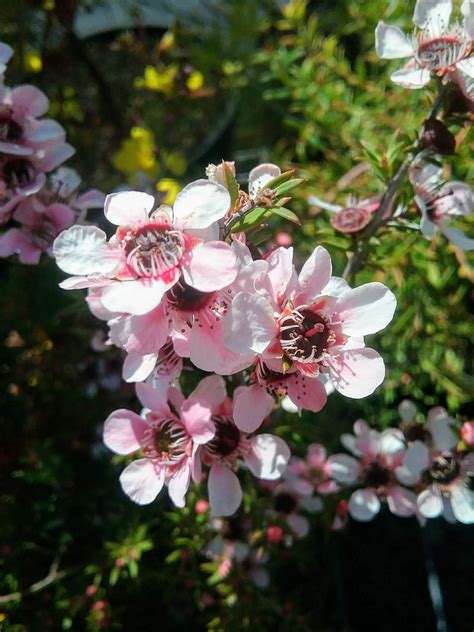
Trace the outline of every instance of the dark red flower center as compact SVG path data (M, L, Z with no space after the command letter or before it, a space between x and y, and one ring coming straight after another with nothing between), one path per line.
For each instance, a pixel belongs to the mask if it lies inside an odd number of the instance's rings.
M3 176L5 181L9 187L23 186L28 184L33 181L36 172L33 166L29 160L22 158L14 158L6 161L3 166Z
M392 477L391 471L380 463L376 461L369 464L364 470L362 476L364 481L367 486L375 488L384 487L389 484Z
M274 501L274 509L278 512L287 515L293 512L297 508L297 503L294 497L290 494L286 492L281 492L276 494Z
M435 482L442 484L448 484L458 477L460 470L459 464L454 454L450 451L446 451L434 459L434 460L429 471L430 478Z
M229 456L235 452L239 446L241 438L240 432L231 418L222 416L216 416L212 418L216 428L216 432L213 438L206 446L207 451L214 456L226 457Z
M167 293L167 299L172 306L181 311L190 312L195 312L203 308L212 300L214 293L207 293L197 290L186 283L182 277Z
M23 133L21 126L17 123L6 113L2 113L0 109L0 141L9 142L14 142L20 139Z
M334 341L335 337L333 332L326 317L320 313L312 311L310 308L301 308L298 310L294 310L280 320L280 342L283 350L288 357L292 360L302 362L310 362L317 361L321 356Z
M331 216L331 223L336 230L346 233L354 233L361 230L367 226L371 219L371 215L365 208L352 207L348 207Z
M431 71L445 70L469 54L470 47L469 42L465 41L457 37L447 35L421 42L416 52L416 59L421 66Z
M157 458L163 461L172 463L180 460L186 452L186 449L189 439L187 432L183 425L176 420L169 419L164 421L152 422L149 429L145 435L143 443L143 451L144 455L150 458Z
M174 229L167 225L159 224L148 224L127 232L124 238L125 242L124 248L127 259L127 265L134 273L141 277L163 277L179 265L185 250L185 238L181 231Z

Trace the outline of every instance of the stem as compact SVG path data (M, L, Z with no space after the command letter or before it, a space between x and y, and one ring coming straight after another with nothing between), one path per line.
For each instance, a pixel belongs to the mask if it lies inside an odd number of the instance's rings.
M222 229L222 239L225 240L230 233L232 228L247 214L251 211L258 206L258 199L251 199L247 202L246 202L238 212L232 214L230 218L225 224Z
M391 219L393 212L393 200L404 181L411 165L414 161L422 149L422 133L421 129L413 153L409 155L402 164L397 172L389 182L387 188L382 197L380 206L373 219L362 234L358 242L356 250L350 258L342 275L344 279L347 279L357 272L365 262L368 256L369 244L370 239L376 232L381 225L385 224ZM439 92L437 97L427 118L434 118L439 110L446 91L444 87ZM391 204L392 209L389 211Z
M14 601L19 601L25 596L39 592L68 575L71 574L72 570L66 570L60 571L58 570L59 564L59 559L55 559L52 564L47 575L42 579L23 590L4 595L0 595L0 604L5 604Z

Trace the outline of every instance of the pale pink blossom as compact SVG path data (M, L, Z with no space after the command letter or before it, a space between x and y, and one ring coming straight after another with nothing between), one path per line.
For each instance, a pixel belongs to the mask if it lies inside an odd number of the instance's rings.
M95 226L75 226L59 236L54 245L54 253L59 267L70 274L80 275L61 284L65 288L102 286L101 303L110 312L144 315L151 311L160 304L165 293L177 283L182 275L186 284L201 292L210 292L221 289L232 283L237 274L236 258L229 245L219 241L204 241L199 235L205 235L229 209L230 198L226 188L203 179L186 186L178 196L172 210L164 207L153 213L154 198L149 194L133 191L111 194L105 200L105 217L118 227L114 236L108 241L105 233Z
M258 428L265 417L270 413L274 402L270 397L264 406L255 406L253 398L249 396L249 388L244 386L236 387L231 401L226 395L224 379L218 376L210 376L205 384L206 392L202 397L212 398L212 418L215 428L215 436L198 450L203 463L209 466L208 486L211 511L214 516L226 516L234 514L242 501L242 491L239 480L234 471L242 460L255 477L265 480L275 480L281 477L290 457L289 448L283 440L270 434L261 434L249 437L247 432L240 428Z
M42 252L50 253L54 239L65 229L74 222L75 214L69 207L58 203L47 205L32 197L27 197L20 202L12 214L12 219L17 225L6 230L0 237L0 257L6 257L17 253L20 262L26 264L38 264Z
M103 436L105 445L117 454L132 454L139 451L142 457L133 461L123 471L120 477L120 482L124 492L135 502L142 505L153 503L165 484L174 505L183 508L191 477L198 483L200 479L199 459L195 457L199 446L208 442L215 436L216 428L212 418L212 385L213 377L203 379L193 393L185 400L177 390L173 394L173 409L169 405L161 392L156 390L149 384L137 384L137 393L145 408L141 416L131 411L123 409L113 412L105 422Z
M334 204L329 204L324 201L314 196L309 196L308 201L311 205L320 207L328 211L332 214L331 219L331 223L335 229L341 232L350 234L358 232L364 229L370 222L374 214L380 206L380 198L372 198L364 200L359 200L353 197L349 199L347 205L343 206Z
M464 183L455 181L449 182L444 181L442 167L432 162L419 161L411 169L410 176L415 192L415 201L422 214L420 229L427 238L433 238L438 230L455 246L466 251L474 250L474 239L470 238L461 230L450 226L452 221L472 214L474 210L474 196L471 187Z
M319 512L324 508L321 499L313 493L313 487L311 483L304 478L295 473L293 469L287 468L284 474L284 480L274 488L272 496L273 500L272 507L267 514L272 518L277 517L284 520L290 528L293 533L299 538L303 538L309 533L310 525L308 518L302 512L314 513Z
M325 447L321 444L313 443L308 446L307 454L305 459L294 457L290 460L287 471L293 473L311 484L314 491L321 495L325 495L334 493L338 491L339 487L335 481L331 479L331 469L330 464Z
M452 0L417 0L413 18L416 29L414 34L410 39L397 27L380 22L376 29L376 49L378 56L385 59L411 58L405 66L391 75L392 81L406 88L423 88L434 75L457 83L469 99L474 100L474 58L470 57L473 35L472 5L469 0L463 4L462 11L465 17L464 26L457 22L450 23L452 8Z
M397 477L397 469L402 465L406 450L403 433L396 429L390 429L381 433L368 427L364 421L360 420L354 424L354 435L348 434L342 435L341 440L344 445L354 456L343 454L335 454L328 458L328 465L333 479L343 486L358 486L357 490L353 492L348 503L348 511L353 518L359 521L370 521L380 512L381 502L386 502L391 512L399 517L406 517L414 515L416 511L416 495L410 490L402 486Z
M224 320L224 342L231 350L242 353L254 353L258 358L253 378L253 390L264 389L279 395L287 394L296 406L318 412L326 402L326 389L318 378L322 375L329 376L336 390L349 397L360 398L371 394L384 379L385 371L383 360L375 350L365 347L363 336L379 331L391 321L397 302L392 292L381 283L369 283L352 290L344 280L331 276L332 268L329 253L319 245L304 265L298 277L293 266L291 249L279 248L271 253L267 259L268 271L255 293L239 292L233 300L232 306Z
M461 437L465 444L469 447L474 447L474 421L467 421L463 423L460 431Z

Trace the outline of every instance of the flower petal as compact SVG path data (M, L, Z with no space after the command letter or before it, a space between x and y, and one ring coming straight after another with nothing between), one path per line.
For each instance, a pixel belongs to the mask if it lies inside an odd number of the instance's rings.
M238 477L227 467L220 463L216 463L211 467L208 480L208 485L209 497L212 515L217 517L222 516L229 516L235 513L240 505L242 500L242 491Z
M393 82L406 88L415 89L421 88L428 84L431 79L430 71L426 69L413 64L408 64L399 70L392 73L391 78Z
M211 418L212 412L210 404L205 400L201 400L193 394L181 404L180 415L188 433L192 436L194 442L198 444L204 444L211 440L214 436L216 431L215 426Z
M296 405L299 410L305 409L314 412L319 412L325 405L327 401L327 395L325 387L318 378L313 379L297 373L289 377L287 382L288 386L288 396L292 402Z
M128 383L140 382L146 379L151 373L155 367L158 354L154 353L143 355L135 353L128 353L125 359L122 370L122 378Z
M64 271L70 274L84 276L92 274L109 274L116 268L121 256L120 252L108 246L106 234L100 229L94 226L87 226L75 225L59 235L53 243L53 254L59 267Z
M143 406L149 409L160 416L165 418L170 417L170 409L167 402L168 390L167 388L159 388L158 385L152 385L145 382L141 382L136 384L135 390L138 397Z
M223 217L229 210L231 203L229 192L220 184L205 179L201 179L189 184L179 193L173 206L174 225L180 229L189 228L206 228Z
M160 492L163 486L165 478L165 473L164 468L158 467L157 463L149 459L145 458L134 461L125 468L120 476L120 482L123 490L136 504L143 505L149 504L154 501Z
M34 118L42 116L48 111L49 105L48 99L44 93L33 85L21 85L11 89L11 101L14 108L19 109L24 117L34 117Z
M348 504L348 509L351 516L356 520L365 522L373 519L378 513L380 509L380 503L373 489L361 489L354 492L351 497Z
M474 524L474 494L465 484L457 484L451 488L451 492L450 496L451 500L451 505L454 515L458 521L464 524Z
M186 460L179 469L175 471L167 483L169 495L175 506L181 508L185 507L185 496L188 490L190 481L190 469L188 460Z
M397 27L385 24L384 22L379 22L375 30L376 46L376 51L378 56L383 59L394 59L408 57L414 54L413 46L409 39L401 29Z
M159 279L138 279L140 280L111 282L108 286L104 288L101 300L105 308L112 312L142 315L154 309L160 303L165 291L169 288Z
M223 320L223 341L226 346L237 353L262 353L277 335L277 328L271 304L262 296L257 296L249 293L241 292L235 296L230 310Z
M236 257L233 251L229 245L223 242L213 241L201 245L189 252L182 264L182 270L185 282L201 292L210 292L221 289L229 285L235 280L238 271Z
M103 433L103 439L104 443L109 449L118 454L126 455L140 449L142 440L148 428L148 424L140 416L133 412L125 409L121 409L111 413L105 422Z
M460 249L464 251L470 251L474 250L474 239L469 238L464 232L458 229L454 228L441 228L442 231L446 238L455 246Z
M417 0L415 7L413 18L413 23L421 28L425 28L429 27L433 36L445 33L449 24L452 10L452 0Z
M216 375L212 375L201 380L190 396L199 399L205 400L209 405L213 413L220 406L226 397L226 387L224 379L221 377Z
M155 203L154 197L146 193L137 191L126 191L124 192L113 193L106 196L104 206L104 213L107 219L112 223L118 225L131 226L135 224L144 223L148 220L149 214Z
M439 491L435 486L431 486L431 487L421 492L418 497L417 503L420 514L426 518L437 518L443 511L443 503L441 495Z
M233 418L236 425L240 430L250 433L258 429L264 420L272 411L274 404L273 398L263 389L257 385L253 385L249 387L243 386L237 388L234 392L233 401L234 401L233 412Z
M387 493L387 501L390 511L395 515L402 517L408 517L414 515L417 509L417 497L415 493L398 485L393 485L388 488Z
M253 198L259 191L265 187L265 185L273 179L281 174L280 168L276 165L269 163L264 163L257 166L250 171L249 178L249 193Z
M361 471L361 468L358 460L348 455L340 453L341 454L336 454L329 457L326 464L326 471L328 471L331 478L342 484L351 485L357 480Z
M337 391L348 397L359 399L367 396L373 393L376 388L383 382L385 375L385 366L382 358L376 351L370 348L364 348L357 350L351 350L345 351L335 358L331 360L330 371L331 378Z
M245 463L256 477L266 480L275 480L281 477L286 468L291 455L289 447L281 438L268 434L261 434L250 439L251 450L248 454L244 454Z
M350 290L341 295L336 302L334 310L342 322L343 333L350 336L363 336L379 331L388 325L392 319L396 306L396 299L393 293L383 284L376 282L372 282Z
M327 250L321 246L317 246L312 253L303 266L298 278L299 286L299 295L303 298L303 302L310 303L327 285L331 279L332 267L331 259Z

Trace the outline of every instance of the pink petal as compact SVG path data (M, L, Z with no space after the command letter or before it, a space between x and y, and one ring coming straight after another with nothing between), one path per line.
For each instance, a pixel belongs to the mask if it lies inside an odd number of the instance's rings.
M190 397L203 400L207 402L213 412L217 410L226 397L226 387L224 379L221 376L213 375L202 379L192 393Z
M49 107L49 103L48 99L44 93L34 86L30 85L21 85L11 90L11 101L15 109L18 108L22 111L23 116L39 117L45 114Z
M148 424L140 416L133 412L125 409L120 409L112 413L105 422L103 433L103 441L108 448L118 454L126 455L140 449L143 438L148 428Z
M230 246L226 243L217 241L218 242L208 242L192 250L188 255L182 265L182 270L185 282L198 290L205 292L209 292L221 289L231 284L236 277L238 271L236 261L236 257Z
M137 395L143 406L158 414L160 417L169 418L171 414L167 400L168 392L150 384L149 383L141 382L142 383L137 383L135 388Z
M104 212L107 219L112 223L118 225L131 226L135 224L144 223L148 220L149 213L153 208L155 201L154 197L146 193L135 191L126 191L107 195L105 199L104 208Z
M133 353L129 353L125 358L122 371L122 376L125 381L129 383L140 382L146 379L151 373L155 367L158 354L154 353L143 355Z
M181 508L185 507L185 496L188 490L190 481L190 470L189 461L186 459L178 470L175 471L167 483L169 495L175 506Z
M59 233L65 229L72 225L75 219L75 213L67 206L63 204L53 204L47 208L46 214L52 221L57 232Z
M163 307L161 305L144 315L123 316L111 324L110 329L110 336L112 341L115 345L123 348L129 353L133 353L141 355L152 354L157 354L168 338L168 321L163 311Z
M0 237L0 257L7 257L11 255L20 253L24 249L30 247L30 242L24 233L16 228L11 228L2 235Z
M231 375L248 367L254 362L254 354L242 355L231 350L224 346L222 338L222 327L221 323L214 323L212 331L206 323L202 323L202 326L193 326L190 332L188 348L178 347L179 353L185 357L188 355L195 366L205 371L214 372L220 375ZM176 349L176 336L174 333L175 347Z
M323 445L319 444L310 444L308 447L307 456L307 460L310 467L317 469L322 468L326 460L327 456L326 450Z
M216 463L211 467L208 479L208 483L209 497L212 515L217 517L222 516L229 516L235 513L240 505L242 500L242 491L239 480L235 474L227 467L220 463Z
M101 299L105 308L113 312L142 315L154 309L160 303L165 292L169 288L159 279L140 279L132 281L119 281L110 283L104 290Z
M385 376L385 368L383 360L375 350L368 348L358 350L350 350L343 352L338 356L332 359L331 358L330 371L331 378L337 391L348 397L358 399L370 395L382 383Z
M42 172L48 172L53 170L59 166L63 162L70 158L75 153L75 149L68 143L59 143L47 148L46 155L38 162Z
M116 267L119 260L120 253L106 245L107 236L102 230L94 226L83 226L75 225L62 233L57 237L53 245L53 252L58 266L64 271L70 274L85 276L91 274L109 274Z
M396 485L388 487L387 494L387 501L390 511L395 515L402 517L408 517L414 515L417 509L417 496L411 491Z
M83 210L87 210L91 208L103 208L105 201L105 194L101 191L94 189L92 189L77 197L77 198L74 202L74 206L79 209Z
M351 497L348 504L348 509L351 516L358 521L370 521L377 515L380 509L380 503L373 489L361 489L354 492Z
M271 304L263 297L240 291L234 298L231 309L223 321L223 339L226 346L237 353L262 353L275 338L278 330Z
M323 289L328 283L331 277L332 269L332 265L330 256L326 249L320 246L317 246L304 265L298 278L299 284L299 293L305 303L310 303Z
M351 289L340 296L337 301L334 310L342 322L344 334L351 336L364 336L378 331L386 327L392 319L396 306L396 297L384 284L373 282Z
M187 185L178 195L173 206L174 225L179 228L183 229L188 228L194 228L199 229L208 227L215 222L224 217L230 207L231 202L229 193L223 186L205 179L201 179Z
M245 463L256 477L266 480L274 480L280 478L286 468L291 455L289 448L285 442L278 437L268 434L261 434L250 439L251 450L248 454L244 454Z
M272 411L274 404L273 398L263 389L258 385L253 385L249 387L243 386L238 387L234 392L233 418L236 425L240 430L249 433L253 432L258 429L264 420Z
M452 510L456 519L463 524L474 524L474 493L465 485L460 483L452 487L450 497Z
M157 462L145 458L137 460L128 465L123 471L120 477L120 481L123 491L135 502L140 505L144 505L149 504L154 501L160 492L163 486L165 478L165 470L159 466Z
M277 303L285 293L295 274L293 263L293 248L278 248L269 255L265 260L268 265L268 270L267 274L273 291L273 298Z
M64 141L65 135L65 130L57 121L50 119L43 119L40 121L35 121L28 130L27 135L27 141L30 143L44 143L53 141L59 139L60 141Z
M198 444L204 444L211 440L215 434L215 426L211 418L212 413L210 405L206 400L201 400L197 397L192 395L181 404L180 415L188 433L192 436L194 442Z
M290 514L285 518L288 524L297 537L302 538L306 536L309 532L310 525L307 519L303 516L296 514Z
M0 75L5 71L6 65L9 61L13 54L13 49L8 45L0 41Z
M409 446L404 456L403 465L396 468L395 472L398 480L405 485L414 485L419 481L421 473L430 465L431 460L428 448L425 444L418 440Z
M341 453L330 456L327 461L325 469L334 480L342 484L349 485L353 484L359 477L361 470L359 462L353 457Z
M288 388L288 396L293 403L297 406L299 410L304 409L314 412L319 412L325 405L327 401L327 396L325 388L321 382L317 379L310 378L296 373L287 380Z

